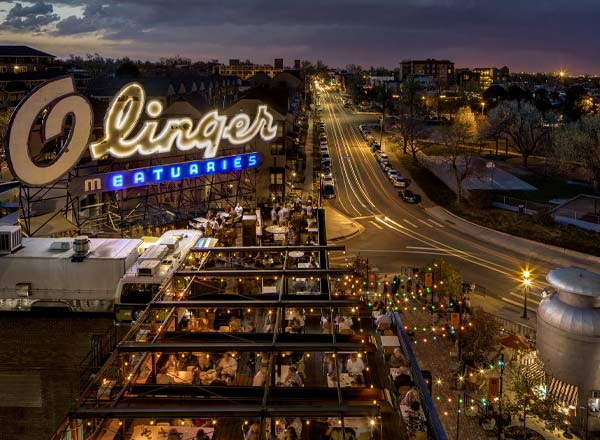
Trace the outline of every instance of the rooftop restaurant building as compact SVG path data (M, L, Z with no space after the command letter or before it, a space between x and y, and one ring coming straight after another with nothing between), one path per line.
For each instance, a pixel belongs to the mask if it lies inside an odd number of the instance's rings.
M326 245L323 210L313 210L319 240L300 241L288 246L279 225L264 226L260 246L192 248L184 263L143 312L100 371L91 381L53 438L57 440L129 439L399 439L408 438L408 431L420 438L445 438L427 391L420 393L422 407L401 405L396 391L409 389L412 382L425 386L412 353L407 353L408 364L390 369L389 352L406 344L397 315L388 314L390 322L376 331L374 320L382 311L373 312L358 294L351 294L341 287L349 272L348 267L334 268L329 267L329 253L344 252L343 246Z

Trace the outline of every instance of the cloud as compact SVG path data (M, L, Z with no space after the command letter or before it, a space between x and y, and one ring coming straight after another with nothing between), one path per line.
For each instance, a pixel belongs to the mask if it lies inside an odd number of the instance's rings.
M107 56L122 56L127 48L130 57L151 58L179 54L194 58L249 58L259 62L269 62L273 57L321 59L332 65L344 66L349 63L395 66L404 58L430 57L451 58L458 66L505 65L520 70L547 70L563 67L600 72L600 62L594 54L600 53L600 40L595 37L596 20L600 13L600 2L593 0L410 0L308 0L300 2L283 2L277 0L45 0L55 5L55 10L42 1L27 7L17 4L9 12L12 28L38 30L51 21L44 30L56 37L80 38L92 34L103 47L115 47ZM25 22L32 17L40 20L37 24ZM55 53L63 53L58 43ZM55 21L58 10L63 17Z
M58 15L53 13L53 5L39 1L30 6L24 6L20 3L16 3L9 11L4 22L0 24L0 28L21 31L30 31L39 32L46 26L61 19Z

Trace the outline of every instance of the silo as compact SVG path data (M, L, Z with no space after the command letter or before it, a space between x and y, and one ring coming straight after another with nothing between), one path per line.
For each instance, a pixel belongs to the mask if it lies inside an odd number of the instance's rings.
M544 363L547 374L555 380L548 385L559 383L560 389L554 391L569 393L563 400L571 400L573 405L577 410L577 417L573 421L583 429L592 422L593 426L597 424L595 420L588 420L588 399L596 392L600 392L600 274L577 268L562 268L550 271L547 276L547 281L555 288L541 300L537 315L537 344L538 356ZM573 393L574 388L569 387L576 387L577 394Z

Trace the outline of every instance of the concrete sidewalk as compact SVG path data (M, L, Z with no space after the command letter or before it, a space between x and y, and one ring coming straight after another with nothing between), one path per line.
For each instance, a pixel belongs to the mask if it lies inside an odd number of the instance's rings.
M328 242L344 240L354 236L360 233L364 230L363 226L345 216L337 210L328 206L323 209L325 209L325 213L327 240Z

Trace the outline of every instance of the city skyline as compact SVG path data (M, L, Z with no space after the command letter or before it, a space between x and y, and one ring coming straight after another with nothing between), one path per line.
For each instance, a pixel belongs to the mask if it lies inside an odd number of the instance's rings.
M600 62L591 55L600 51L600 43L593 38L594 19L600 11L600 5L582 1L576 3L560 0L522 4L516 1L487 3L429 0L402 2L380 1L376 7L362 0L347 2L306 2L288 5L284 8L269 0L257 1L248 6L226 1L214 4L184 0L173 4L154 1L125 0L110 5L98 0L60 0L45 2L8 2L0 6L0 44L21 44L30 45L61 57L98 53L103 56L153 60L178 55L196 60L216 59L225 63L229 58L250 59L258 63L271 63L274 58L283 57L287 66L295 59L323 60L325 64L336 67L354 64L395 68L403 58L428 58L449 59L461 67L494 66L508 65L512 71L547 72L566 71L570 74L600 74Z

